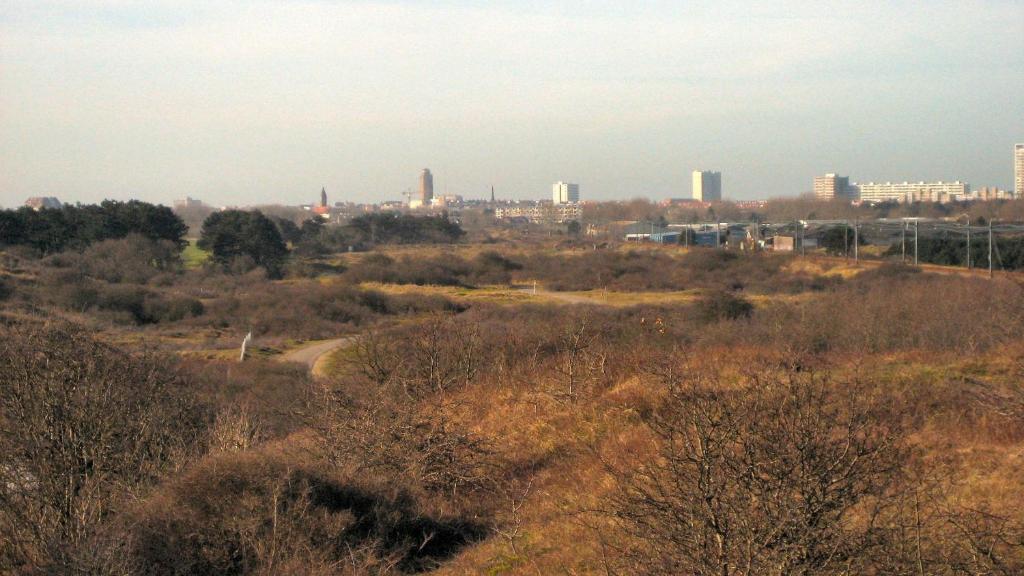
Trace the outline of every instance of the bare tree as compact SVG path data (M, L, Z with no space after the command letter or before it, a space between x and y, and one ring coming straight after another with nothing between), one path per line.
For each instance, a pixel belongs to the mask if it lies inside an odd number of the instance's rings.
M620 489L611 500L610 517L637 543L624 555L645 573L721 575L849 573L873 542L875 508L887 499L900 469L901 433L896 419L855 384L833 382L828 376L768 370L732 383L718 372L686 367L659 375L668 397L662 407L641 417L652 441L651 454L641 462L605 460Z

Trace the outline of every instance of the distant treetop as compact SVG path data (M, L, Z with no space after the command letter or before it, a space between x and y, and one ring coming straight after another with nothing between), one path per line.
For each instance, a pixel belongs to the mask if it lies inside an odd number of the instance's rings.
M0 210L0 245L22 245L34 248L45 254L58 252L71 248L83 248L97 241L122 238L132 234L138 234L155 241L168 240L180 248L184 248L187 228L183 222L170 208L135 200L125 202L107 200L98 205L65 205L59 208L46 208L34 209L26 207L15 210Z

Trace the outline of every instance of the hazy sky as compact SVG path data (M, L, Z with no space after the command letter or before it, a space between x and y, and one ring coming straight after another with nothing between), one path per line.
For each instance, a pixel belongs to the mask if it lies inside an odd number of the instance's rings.
M325 185L332 201L399 199L424 166L433 169L436 191L483 197L493 183L499 197L547 198L555 180L579 181L584 199L688 196L692 169L722 170L724 196L741 199L797 194L809 189L812 176L833 170L857 180L955 180L1012 188L1012 143L1024 141L1024 0L832 1L559 1L434 1L0 0L0 205L19 205L27 196L56 195L67 201L138 198L167 203L186 194L217 204L313 202Z

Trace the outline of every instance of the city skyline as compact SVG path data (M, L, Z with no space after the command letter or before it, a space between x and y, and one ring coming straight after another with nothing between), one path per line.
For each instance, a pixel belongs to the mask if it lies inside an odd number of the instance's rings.
M688 197L693 167L710 165L728 175L728 198L741 200L808 193L811 177L835 170L868 181L964 181L979 186L1015 189L1012 150L1024 137L1024 55L1018 45L1024 33L1024 5L1013 1L957 2L943 0L925 5L771 2L655 2L629 7L601 0L548 6L532 2L387 2L142 0L130 3L113 0L43 1L9 0L0 14L0 205L11 207L38 195L76 202L137 198L165 203L190 195L217 205L303 203L324 184L338 201L371 202L401 199L423 166L432 166L436 193L486 198L493 184L502 198L541 198L564 173L587 187L587 200Z

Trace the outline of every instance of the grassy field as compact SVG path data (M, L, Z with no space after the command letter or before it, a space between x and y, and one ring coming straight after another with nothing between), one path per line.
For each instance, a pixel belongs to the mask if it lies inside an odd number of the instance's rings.
M186 269L196 269L200 267L208 261L210 257L210 253L199 248L196 244L197 239L190 239L188 244L182 253L182 260Z

